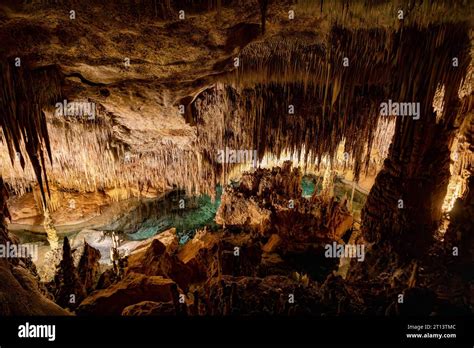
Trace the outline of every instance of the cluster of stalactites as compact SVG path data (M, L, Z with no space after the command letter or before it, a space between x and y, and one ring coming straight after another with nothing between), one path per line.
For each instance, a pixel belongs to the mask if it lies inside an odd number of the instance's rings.
M30 70L24 67L15 67L13 62L0 63L0 106L2 113L0 120L2 134L1 141L6 148L12 166L16 160L23 170L26 164L25 157L26 155L29 159L35 180L39 183L44 203L47 197L44 187L49 191L46 167L46 163L52 161L52 155L43 107L60 98L62 76L57 66L48 66L34 70ZM2 167L6 166L8 162L2 159Z
M298 18L317 18L321 20L328 20L332 22L343 23L352 28L365 27L363 28L377 27L398 28L404 25L409 26L425 27L435 23L444 23L457 22L471 20L471 15L474 10L474 6L472 2L468 1L446 0L430 1L432 0L420 0L416 1L408 0L361 0L341 1L307 0L296 0L294 5L291 7L297 14Z
M256 152L259 162L267 154L280 155L291 152L302 165L336 165L340 144L344 143L345 160L352 167L356 181L361 171L368 168L374 148L385 155L394 129L379 114L380 102L389 100L421 103L421 117L433 117L432 104L438 86L443 85L443 98L447 102L456 97L458 92L456 83L465 72L466 61L461 61L455 70L450 61L457 51L444 39L466 29L461 24L454 26L437 25L423 30L414 27L391 32L385 29L351 30L335 25L325 43L309 34L297 37L279 37L247 46L240 54L240 66L220 84L205 91L196 97L191 107L196 127L197 142L186 147L166 143L157 145L157 149L149 152L130 149L124 144L115 144L111 128L98 126L85 132L83 124L62 124L50 123L47 132L43 111L38 107L51 99L58 100L60 75L53 69L35 72L35 83L29 83L31 77L18 75L2 65L2 104L7 116L1 120L5 141L13 166L2 166L2 173L19 192L24 192L32 181L38 180L41 184L47 167L50 180L60 187L84 191L120 187L134 187L140 192L152 189L163 191L174 186L185 189L189 193L212 193L217 182L225 183L228 172L243 163L219 163L218 152L226 149ZM23 145L33 164L22 176L17 171L25 165L21 156L16 164L15 155ZM397 118L398 134L413 120ZM400 136L393 145L401 152L406 138ZM438 118L447 125L454 115L442 115ZM44 160L42 148L47 149L53 165ZM426 55L436 60L436 64L426 63ZM48 138L48 131L51 135L51 147ZM18 115L19 123L13 121ZM21 145L25 138L29 141Z
M53 165L46 164L49 182L62 189L84 192L93 192L99 190L118 188L132 189L132 196L143 194L148 195L159 194L176 186L190 193L214 193L215 180L213 169L203 164L200 153L192 145L187 148L183 148L175 144L159 144L155 150L146 153L128 149L126 145L118 143L113 137L110 129L98 126L91 126L85 131L83 124L72 123L64 124L54 124L48 123L48 129L51 141ZM23 171L16 160L13 166L9 164L1 168L2 174L8 181L12 189L17 193L25 193L35 181L34 171L31 165L26 165ZM3 148L0 156L6 155Z
M304 167L340 167L352 168L357 178L362 169L367 169L370 163L372 148L376 149L378 154L386 154L393 132L393 118L377 119L376 105L362 95L355 98L351 112L352 117L346 117L342 114L328 109L324 118L318 91L314 93L304 92L304 87L300 84L268 84L242 89L224 85L219 85L204 92L194 101L194 113L198 126L198 136L200 148L219 173L224 181L228 173L238 167L247 168L254 163L221 163L217 161L216 151L225 149L255 153L257 166L267 155L273 155L279 158L289 155ZM288 112L291 105L293 112ZM342 143L344 148L340 155Z
M457 37L467 32L465 23L430 25L423 29L418 26L394 29L349 29L336 25L332 28L327 40L323 42L313 35L276 37L247 46L239 56L239 67L226 77L227 87L225 101L221 106L229 116L237 109L244 122L223 122L225 142L256 148L260 159L267 152L278 156L284 151L298 154L304 164L318 162L325 156L333 163L339 143L345 140L345 150L353 161L354 176L357 181L360 171L368 168L374 141L381 142L376 137L381 118L380 111L381 103L390 100L406 103L420 103L420 116L431 121L434 115L432 105L438 85L445 85L443 97L446 103L456 99L461 77L466 74L467 59L455 65L452 61L459 49L445 37ZM396 122L400 135L410 122L417 122L411 117L398 117ZM407 138L400 136L395 142L395 147L402 151ZM455 114L447 115L445 111L441 118L447 126ZM236 134L246 134L251 137L242 143Z
M240 64L236 71L227 76L227 83L235 87L241 97L241 105L247 129L252 138L251 144L257 149L260 158L267 152L279 155L284 151L296 153L304 165L319 163L324 156L334 163L339 143L345 142L345 151L353 164L354 175L357 181L361 170L367 170L370 162L372 144L378 124L379 108L385 94L385 86L391 78L391 60L393 56L394 34L382 29L351 31L335 25L331 31L327 42L322 42L310 34L296 38L290 36L273 38L263 43L256 43L248 46L239 54ZM229 100L236 100L231 94Z

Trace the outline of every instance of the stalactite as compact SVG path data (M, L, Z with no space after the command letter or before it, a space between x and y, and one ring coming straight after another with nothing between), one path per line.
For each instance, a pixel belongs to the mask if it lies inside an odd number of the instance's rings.
M18 153L21 168L25 168L24 152L28 155L35 177L39 184L44 203L46 203L46 196L44 186L49 194L48 182L45 165L45 150L51 163L52 158L45 116L42 108L48 105L54 100L60 98L61 75L56 66L50 66L31 71L24 67L17 69L10 64L0 63L0 83L1 87L0 106L3 111L3 115L0 119L0 124L11 161L12 166Z
M266 28L266 19L268 7L268 0L259 0L260 11L261 15L261 26L262 34L265 34Z
M344 140L347 152L353 160L354 175L357 181L361 170L367 171L369 165L372 145L378 123L378 107L385 94L381 86L389 82L390 76L387 66L392 58L387 53L386 41L391 42L394 37L384 30L349 30L336 26L331 30L329 51L311 36L296 39L292 37L271 38L263 43L250 44L239 55L243 63L236 72L229 75L226 81L235 91L226 95L232 105L227 112L238 109L237 115L243 114L243 127L232 129L236 125L225 125L224 129L231 129L227 134L247 134L247 138L234 137L233 144L241 147L257 149L260 160L267 151L279 156L284 151L296 153L301 158L303 146L305 150L304 164L320 162L324 156L334 159L339 144ZM294 115L287 112L290 104L296 109ZM352 58L361 56L368 57L363 61ZM347 57L350 68L342 64ZM354 74L355 69L360 73Z
M350 112L356 113L357 117L348 117L345 123L336 121L344 116L328 109L327 117L321 117L321 103L318 89L313 93L304 93L304 86L300 84L289 84L283 85L273 83L268 85L258 85L253 88L242 88L220 85L206 91L196 98L193 109L199 133L199 146L216 169L217 174L221 171L230 172L240 164L226 164L225 167L216 163L216 151L225 148L257 151L259 162L265 155L274 154L277 158L285 154L295 154L306 167L313 165L346 166L350 164L357 176L362 169L368 169L371 155L371 148L375 147L379 153L385 153L391 138L389 133L381 128L377 120L375 105L368 113L374 117L374 121L368 121L364 113L367 109L367 104L372 105L368 97L358 97ZM339 146L344 141L345 149L347 159L344 163L335 160ZM290 103L296 109L294 114L287 113ZM378 135L377 141L370 140ZM225 114L233 117L224 118ZM382 140L380 132L385 136ZM358 164L363 161L365 165Z
M381 118L378 113L380 102L396 96L404 101L412 100L419 86L398 85L394 80L396 76L415 76L414 82L421 78L415 67L398 70L402 52L400 45L403 33L413 30L409 25L397 31L385 26L374 29L348 28L343 21L336 23L324 39L310 32L299 35L281 34L247 45L239 54L241 65L235 70L222 78L221 82L199 94L189 106L197 134L185 145L164 141L152 149L137 149L123 141L128 130L113 123L115 116L104 111L97 122L49 121L46 127L42 111L44 102L59 94L56 90L61 77L49 67L35 73L44 76L44 86L53 86L44 92L39 84L33 89L41 107L35 110L41 126L36 128L44 139L44 146L30 145L55 151L47 151L53 166L41 154L31 156L33 164L24 166L25 174L19 175L18 165L1 167L2 173L17 193L25 193L36 180L44 181L47 170L49 180L58 187L83 191L119 189L127 193L116 195L116 199L149 191L164 191L174 186L186 189L190 193L213 193L216 184L224 182L229 173L242 164L217 164L216 151L227 148L257 151L259 161L268 155L280 156L289 153L299 159L304 166L338 166L337 154L340 144L344 143L349 159L344 165L352 169L356 182L361 172L367 171L371 163L373 149L387 148L391 139L381 137L378 131ZM6 141L1 147L7 146L11 157L22 145ZM214 3L206 1L195 4L197 9L206 4L214 9ZM397 123L398 128L407 129L409 120ZM403 146L404 139L397 139L395 146ZM289 114L288 106L295 106L295 114ZM445 60L434 58L438 64L445 64ZM177 1L164 5L175 8ZM5 87L4 91L12 95L12 90ZM47 133L53 135L49 144ZM49 204L50 211L54 210L54 204ZM422 45L436 44L431 41ZM343 65L347 57L348 66Z
M145 152L129 150L117 141L117 135L112 133L113 126L102 121L96 124L86 124L72 120L59 120L52 117L48 123L48 130L51 140L53 165L46 164L49 180L62 189L71 189L83 192L91 192L101 189L123 188L129 192L126 196L136 196L150 191L163 192L175 186L185 189L189 193L206 193L213 194L216 181L212 169L203 163L200 153L194 144L184 147L171 143L163 143L161 148L153 151ZM24 171L20 171L17 164L13 166L8 165L1 168L2 175L7 178L16 193L24 192L35 182L35 174L31 165L27 164ZM55 196L48 200L48 208L52 211L57 207ZM6 151L0 151L3 161Z

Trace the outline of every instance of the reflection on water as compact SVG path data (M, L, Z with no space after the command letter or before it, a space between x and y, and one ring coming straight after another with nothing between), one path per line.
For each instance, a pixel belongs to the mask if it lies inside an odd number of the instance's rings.
M322 189L322 178L314 175L305 175L302 179L301 185L303 197L310 197L314 192L317 187L318 194ZM334 194L337 200L341 200L345 196L350 200L352 193L352 185L343 182L337 177L334 184ZM365 203L367 197L365 193L361 192L356 189L354 192L354 196L352 205L353 207L353 214L356 219L360 219L360 212Z
M164 197L153 199L143 199L137 207L131 212L118 217L112 222L95 230L114 231L121 233L124 240L135 241L144 240L173 227L176 229L180 244L184 244L193 237L196 231L205 227L209 230L216 230L219 226L213 221L221 200L222 189L219 185L216 190L216 198L213 202L210 197L205 195L193 197L187 196L181 191L177 190L171 192ZM312 175L304 175L301 184L303 197L310 197L316 189L321 192L321 180ZM45 235L22 231L15 233L23 243L38 243L47 245ZM352 186L337 180L334 187L334 192L337 199L341 199L345 196L351 198ZM354 196L353 208L355 216L359 215L360 211L366 200L366 195L356 190ZM60 235L62 236L74 237L79 231ZM232 182L233 187L239 182Z
M145 202L130 214L114 224L114 230L124 231L127 240L144 240L175 226L180 244L183 244L193 237L197 230L207 226L208 230L214 230L218 227L214 221L215 214L220 204L222 189L218 187L215 201L213 202L209 196L205 195L194 197L185 196L180 191L175 191L167 195L164 199L149 201Z

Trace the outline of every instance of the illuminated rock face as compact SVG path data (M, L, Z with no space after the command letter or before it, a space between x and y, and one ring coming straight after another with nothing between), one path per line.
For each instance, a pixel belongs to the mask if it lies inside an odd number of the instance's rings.
M443 65L444 73L440 73L440 67L428 61L419 59L420 81L414 81L410 71L400 74L397 84L404 87L403 91L410 91L412 100L433 100L438 84L448 86L445 94L444 117L438 124L431 104L424 103L421 113L423 117L418 120L398 118L393 141L383 168L377 177L362 214L365 236L370 241L382 242L387 241L401 253L412 256L426 251L435 227L441 216L442 201L446 193L449 176L450 145L454 138L453 126L457 121L461 104L458 94L463 78L466 74L468 66L464 66L463 71L455 70L451 64ZM429 44L425 53L435 54L448 62L451 56L467 56L467 52L458 48L451 47L447 40L442 45L436 39L438 35L435 29L431 31L412 31L410 38L403 41L403 45L400 49L407 53L397 62L402 66L406 66L422 52L411 49L422 36ZM467 45L469 40L465 32L459 31L455 27L436 28L456 38ZM392 238L396 239L402 244L398 245Z
M68 315L68 312L52 301L52 296L38 279L34 265L29 261L25 259L11 258L2 258L0 260L0 295L2 299L0 307L0 315L4 316L9 315ZM5 219L8 215L8 211L6 208L6 200L7 196L3 181L0 177L0 243L4 245L11 242L18 243L18 241L13 240L6 229L5 224Z
M461 309L467 287L468 264L472 259L472 72L472 39L469 35L469 5L454 8L449 0L429 9L415 3L404 20L393 16L392 4L380 0L375 6L363 0L340 5L322 1L295 4L296 12L288 13L287 2L269 1L204 1L171 0L139 4L129 1L126 12L110 0L83 9L77 17L65 19L66 5L59 4L54 12L40 0L0 10L0 91L1 125L0 152L0 239L11 240L5 228L7 190L15 194L11 204L13 220L43 226L59 266L54 286L56 302L67 308L70 292L78 292L79 314L95 314L104 311L119 315L179 313L210 314L262 311L281 314L304 313L303 308L289 306L288 295L297 295L308 310L327 313L402 313L404 309L386 299L403 293L411 304L426 296L423 313L441 311L436 300L446 298ZM88 296L96 287L99 254L88 246L76 272L71 250L61 256L57 226L97 217L105 220L103 209L132 197L157 197L173 189L183 189L189 194L207 193L215 197L216 184L226 185L237 177L239 185L226 188L215 221L222 226L215 234L200 230L188 244L179 247L176 235L146 240L129 258L123 274L102 273L97 294ZM66 313L49 301L30 264L0 259L1 284L19 292L17 309L0 305L0 311L9 314L61 314ZM330 196L335 171L357 181L368 169L377 175L358 222L351 214L345 201ZM371 245L363 262L343 261L348 282L333 274L338 261L317 258L326 243L346 241ZM322 194L314 193L309 199L300 197L302 169L324 175ZM265 158L289 156L301 169L293 169L286 163L275 169L255 169ZM450 208L451 221L442 240L436 234L444 210ZM358 301L373 295L366 283L381 289L373 306ZM459 163L450 164L450 152L455 141ZM269 297L261 304L252 292L255 288ZM442 291L442 280L452 285L454 296ZM278 286L296 291L282 294L275 290ZM462 257L452 260L456 247ZM18 286L27 284L27 294ZM437 261L428 260L434 252Z
M290 163L286 162L282 168L264 169L258 169L251 173L244 173L239 187L227 190L223 195L221 205L216 215L217 223L227 226L237 226L241 228L253 228L267 238L272 232L281 237L282 250L295 251L313 246L319 246L320 243L341 238L352 226L352 218L346 206L347 201L337 202L331 197L321 197L316 191L310 199L302 198L301 180L302 176L300 169L292 168Z
M48 22L44 18L48 7L33 3L30 8L39 14L28 22L18 22L7 15L1 31L7 59L23 57L21 69L34 71L27 79L47 88L34 96L27 90L23 91L32 105L37 103L44 112L34 111L37 125L47 120L40 130L53 165L45 157L22 171L19 164L2 166L2 174L20 194L37 178L38 165L44 166L52 181L69 190L90 191L121 188L130 196L158 194L176 184L190 192L213 192L215 186L233 166L219 166L216 159L217 152L227 147L235 150L256 151L260 160L266 152L278 155L287 149L300 155L305 148L304 163L319 161L324 154L333 159L338 145L343 140L356 178L370 161L380 103L390 99L395 102L404 96L398 95L399 55L405 54L398 47L400 32L394 27L361 26L347 27L332 24L336 19L304 7L299 12L301 17L290 23L294 33L288 33L289 20L275 14L288 12L283 4L270 3L264 12L250 4L231 4L220 9L220 14L186 2L172 1L168 5L131 11L142 25L129 29L130 19L120 13L114 22L108 16L100 19L101 25L92 31L82 15L73 20L67 30L58 31L50 17L61 20L59 13L50 14ZM63 46L61 59L52 45L37 46L27 33L39 29L45 38L57 36ZM80 105L95 109L94 117L82 117L85 112L64 112L64 105ZM192 19L176 21L169 15L180 6L193 13ZM436 13L422 16L415 11L410 17L426 25L439 19ZM260 25L262 12L272 16L272 24L262 38ZM3 144L0 153L3 164L21 148L13 146L8 154ZM16 87L10 71L3 75L10 95ZM114 4L105 2L102 12L117 11ZM93 19L99 12L87 13L92 9L84 8L83 16ZM16 33L23 41L21 49L10 33ZM91 36L90 40L78 40L86 30ZM367 8L367 17L381 15ZM466 62L458 55L460 72ZM321 25L314 29L311 24L319 18ZM26 6L12 11L30 10ZM239 58L240 64L235 65L234 58ZM217 25L211 24L219 16ZM58 113L58 102L63 111Z

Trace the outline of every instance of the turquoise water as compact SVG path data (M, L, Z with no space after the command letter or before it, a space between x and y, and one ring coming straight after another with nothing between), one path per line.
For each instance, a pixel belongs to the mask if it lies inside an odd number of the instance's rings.
M100 230L107 231L115 231L121 233L128 240L137 241L147 239L173 227L176 229L180 244L184 244L194 236L196 231L205 227L212 232L220 227L214 221L215 215L221 202L222 188L217 186L215 202L207 195L194 197L186 196L183 192L174 191L159 199L142 199L136 209L119 217L111 224L101 227ZM303 197L309 197L314 193L319 177L307 175L302 178L301 184ZM334 191L337 199L341 199L345 195L349 198L353 187L336 180ZM22 242L36 242L41 241L46 243L45 236L34 233L25 232L17 233ZM366 196L356 190L354 197L354 214L359 213L366 200ZM238 186L239 182L232 182L231 186ZM321 184L318 184L318 193L321 189ZM180 203L184 202L184 207L180 208Z
M303 176L301 184L302 190L303 191L302 194L303 197L310 196L314 193L315 188L316 184L316 178L312 176L306 175L304 176Z
M128 240L144 240L154 236L170 228L175 227L176 229L180 244L185 244L188 240L192 239L197 230L207 227L210 231L216 230L220 227L214 221L215 215L221 201L222 187L216 188L216 198L214 203L209 196L205 195L194 197L185 196L183 192L175 191L160 199L143 202L136 210L120 219L110 228L114 230L123 232ZM314 193L318 179L316 176L307 175L302 178L301 184L303 197L311 196ZM341 199L345 195L349 198L353 187L336 180L334 191L337 199ZM359 210L365 202L366 196L356 191L354 198L354 206ZM319 184L317 190L321 191L321 184ZM232 185L239 185L235 181ZM184 207L180 206L184 201Z
M350 198L352 194L352 185L344 183L340 179L336 178L334 185L334 194L336 198L339 202L344 197ZM302 179L301 185L302 189L302 196L307 197L311 196L314 192L316 188L316 184L318 181L318 177L313 175L305 175ZM361 192L356 189L354 193L353 206L352 212L357 219L361 218L360 217L360 212L365 203L367 196ZM317 192L320 192L322 189L322 178L319 178L319 183L317 188Z
M152 208L138 209L134 214L142 217L137 219L136 223L129 226L123 226L128 240L143 240L151 237L170 228L175 227L176 229L180 244L183 244L193 237L196 231L207 226L208 230L214 230L219 227L214 221L215 214L220 204L222 191L221 187L216 188L216 198L214 202L206 195L195 197L187 197L176 192L168 196L164 200L151 204ZM184 207L180 208L180 204L184 203ZM147 214L147 210L150 210L150 214Z

